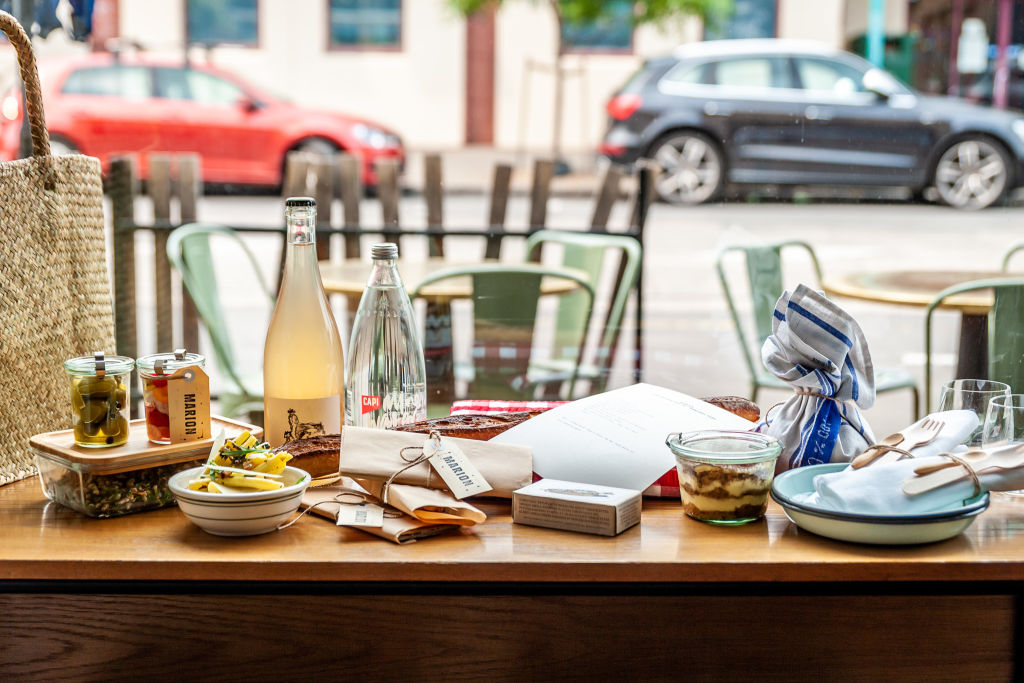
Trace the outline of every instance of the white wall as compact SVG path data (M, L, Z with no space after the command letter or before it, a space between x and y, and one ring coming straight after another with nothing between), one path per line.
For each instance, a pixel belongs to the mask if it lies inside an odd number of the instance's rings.
M844 47L843 25L844 15L843 2L835 0L778 0L777 11L777 35L781 38L816 40L837 48ZM889 0L890 4L895 0Z
M495 82L495 143L497 147L543 151L550 150L553 132L554 64L557 35L556 24L551 12L541 3L507 2L497 14ZM667 23L663 29L647 26L638 28L634 35L634 51L626 54L602 53L577 53L566 56L562 61L566 70L562 135L563 151L594 151L605 131L606 117L604 107L609 98L641 64L645 57L666 54L679 44L700 39L702 34L701 23L691 17Z
M868 21L868 8L871 0L847 0L844 24L845 38L850 39L866 33ZM886 0L885 7L885 34L890 35L904 34L908 31L909 11L909 3L904 0Z

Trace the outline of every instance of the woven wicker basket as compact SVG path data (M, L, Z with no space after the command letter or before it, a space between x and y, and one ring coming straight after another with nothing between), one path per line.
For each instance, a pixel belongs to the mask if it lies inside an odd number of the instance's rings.
M39 81L31 42L12 15L0 11L0 26L16 50L26 98L26 112L33 144L33 157L0 164L0 407L0 486L35 474L28 443L30 436L70 425L70 389L62 365L65 359L99 350L113 353L114 338L109 279L106 266L101 169L98 159L78 155L57 157L50 156Z

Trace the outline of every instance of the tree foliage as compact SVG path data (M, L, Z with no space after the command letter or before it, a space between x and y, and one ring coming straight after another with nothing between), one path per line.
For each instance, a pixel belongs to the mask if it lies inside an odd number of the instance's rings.
M696 16L705 19L725 11L731 4L731 0L640 0L633 3L632 21L634 25L647 24L658 24L666 20L686 15ZM605 0L532 0L536 3L549 5L558 15L560 20L572 22L587 22L605 18L609 3ZM503 0L449 0L450 4L463 15L470 15L489 5L499 6Z

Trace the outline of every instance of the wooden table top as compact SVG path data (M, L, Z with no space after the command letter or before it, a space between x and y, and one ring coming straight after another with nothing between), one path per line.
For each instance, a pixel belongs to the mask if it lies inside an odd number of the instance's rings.
M975 280L1020 276L999 271L921 270L895 270L891 271L860 271L824 278L822 285L826 292L831 295L876 302L919 307L927 307L941 291L951 286ZM993 298L989 289L949 297L940 308L957 310L969 314L986 314L992 306Z
M327 293L360 296L364 290L372 268L372 262L365 258L350 259L337 263L323 261L319 263L322 282ZM398 258L398 269L406 290L410 295L428 277L442 270L471 267L487 263L499 263L495 261L455 262L439 258L402 260ZM473 293L470 277L466 276L440 282L425 288L422 293L423 297L435 300L467 298ZM541 294L566 294L580 286L571 279L548 276L541 280ZM569 269L560 270L585 278L585 272Z
M105 520L90 519L45 499L35 478L0 487L0 580L205 580L373 582L408 581L453 582L686 582L1021 581L1024 577L1024 501L994 497L991 506L964 534L941 543L911 547L875 547L832 541L797 529L772 502L765 521L734 528L714 527L686 518L677 500L645 500L641 524L616 537L608 538L511 524L509 502L487 500L479 505L491 516L485 525L401 546L308 514L289 529L258 537L224 538L208 535L187 521L179 510L172 508Z

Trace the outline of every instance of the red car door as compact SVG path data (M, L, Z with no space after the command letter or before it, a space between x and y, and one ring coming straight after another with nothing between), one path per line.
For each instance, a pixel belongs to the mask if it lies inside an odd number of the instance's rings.
M275 126L261 116L258 105L238 84L202 70L188 68L156 67L156 93L167 105L164 133L168 151L198 153L202 156L203 176L206 181L268 184L278 182L280 158L272 142L278 133Z

